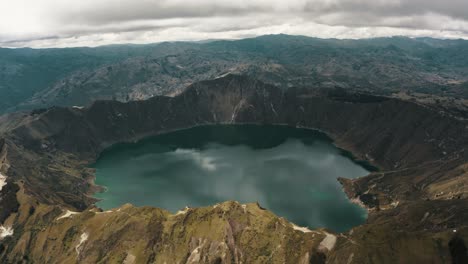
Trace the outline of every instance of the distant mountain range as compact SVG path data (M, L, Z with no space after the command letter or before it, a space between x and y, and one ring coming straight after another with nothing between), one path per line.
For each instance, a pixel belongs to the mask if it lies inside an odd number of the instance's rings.
M204 42L172 42L144 45L115 45L92 48L38 49L0 49L0 113L59 105L63 106L88 105L97 99L116 99L121 101L140 100L157 95L173 95L179 93L187 86L198 81L218 78L229 73L248 75L285 89L292 87L317 88L343 88L369 91L380 94L388 94L400 91L416 92L463 98L468 98L468 41L397 37L355 40L320 39L301 36L277 35L268 35L255 38L232 41L223 40Z

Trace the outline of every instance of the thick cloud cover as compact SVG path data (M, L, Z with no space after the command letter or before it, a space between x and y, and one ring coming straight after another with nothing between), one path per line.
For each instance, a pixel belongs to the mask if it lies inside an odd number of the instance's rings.
M22 46L45 47L78 46L91 46L114 43L145 43L172 40L194 40L224 38L229 39L276 33L296 34L328 38L361 38L398 35L415 36L427 36L445 38L468 38L468 1L462 0L286 0L110 0L0 0L0 46L18 47Z

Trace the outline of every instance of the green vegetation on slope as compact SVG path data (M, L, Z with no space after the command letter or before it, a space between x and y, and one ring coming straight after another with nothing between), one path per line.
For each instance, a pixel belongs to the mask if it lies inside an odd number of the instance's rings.
M97 99L117 99L121 101L146 99L156 95L171 95L180 92L188 85L198 81L215 78L228 73L247 74L268 83L286 88L293 86L313 88L339 87L371 91L386 94L403 90L467 98L468 42L463 40L442 40L426 38L411 39L402 37L352 40L321 39L299 36L269 35L260 37L235 41L216 41L204 43L166 43L150 45L128 45L87 48L34 50L30 49L0 49L0 95L3 99L0 103L0 112L56 105L86 105Z

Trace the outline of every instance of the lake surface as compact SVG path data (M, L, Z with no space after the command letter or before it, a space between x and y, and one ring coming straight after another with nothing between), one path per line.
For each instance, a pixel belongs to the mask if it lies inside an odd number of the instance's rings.
M311 228L326 227L338 232L345 231L354 226L364 223L367 216L366 211L348 200L337 180L338 177L354 178L367 175L368 171L357 162L353 161L350 155L334 146L328 137L317 131L280 126L234 125L212 125L177 131L149 138L133 144L120 144L112 147L105 151L93 166L96 170L96 183L107 188L106 192L95 194L102 200L96 204L103 209L114 208L126 203L131 203L138 206L155 206L175 212L187 206L194 207L207 206L229 200L235 200L242 203L259 202L261 206L301 226L307 226Z

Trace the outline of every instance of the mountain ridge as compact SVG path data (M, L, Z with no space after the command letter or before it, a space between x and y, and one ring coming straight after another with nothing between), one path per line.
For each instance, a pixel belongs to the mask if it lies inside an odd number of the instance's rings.
M57 259L81 261L111 261L103 257L102 252L113 252L113 256L124 259L131 253L137 260L162 262L170 258L187 262L198 247L199 257L209 264L224 252L233 258L221 258L225 263L254 262L256 256L273 256L278 243L268 244L276 239L264 237L249 243L242 238L249 233L258 236L275 233L282 224L288 226L280 232L293 242L281 244L282 248L300 248L296 255L291 250L282 250L280 255L271 259L276 262L306 263L315 259L330 262L346 262L350 257L359 262L392 263L402 261L445 263L452 257L449 244L455 239L468 240L468 228L464 222L466 218L468 193L462 184L468 182L467 123L427 107L399 99L361 94L341 89L310 90L302 88L282 89L245 76L229 75L214 80L197 82L175 97L157 96L145 101L120 102L110 101L97 101L88 108L56 107L11 117L21 119L1 132L4 143L5 158L0 171L7 176L7 186L19 185L20 191L16 194L19 205L16 213L13 209L3 225L11 223L15 233L5 241L6 245L0 254L0 258L12 261L27 258L38 260ZM245 205L261 221L256 223L242 217L243 206L232 203L223 204L223 211L217 211L217 207L195 209L189 224L184 224L186 217L176 219L155 208L124 206L119 209L136 218L121 215L117 209L104 214L92 206L95 200L88 195L98 190L93 184L93 172L86 167L107 147L118 142L133 141L152 135L193 126L218 123L230 123L283 124L321 130L327 133L337 145L378 166L381 170L356 180L340 179L348 196L370 210L367 223L341 235L322 230L295 232L296 228L274 216L261 216L264 210L253 205ZM109 229L95 229L97 221L109 223L115 220L125 226L129 225L143 235L145 239L131 239L123 230L112 236ZM229 214L229 218L223 218L223 229L210 234L206 231L213 227L202 219L218 219L220 214ZM336 238L336 245L326 250L319 245L328 234ZM166 226L172 220L179 229L155 229L152 236L147 235L147 228ZM65 214L67 210L82 212L58 224L54 220ZM179 237L173 245L166 238L170 232L177 232ZM44 245L50 253L42 257L35 249ZM230 245L220 251L211 251L221 243ZM94 246L81 246L82 236ZM41 244L47 235L57 240ZM128 246L122 246L119 239L130 239ZM60 249L61 257L51 252L53 247ZM135 252L129 249L137 246L146 250ZM179 249L167 252L161 245ZM44 226L44 231L35 231L33 226ZM394 247L380 247L383 242ZM147 244L146 239L160 242ZM308 241L304 248L299 241Z

